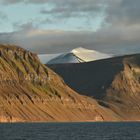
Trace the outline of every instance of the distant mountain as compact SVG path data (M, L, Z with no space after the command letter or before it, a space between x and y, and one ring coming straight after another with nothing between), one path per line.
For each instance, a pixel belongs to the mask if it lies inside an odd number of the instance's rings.
M57 121L61 122L68 121L66 122L73 121L107 121L120 120L119 116L110 110L106 108L99 105L94 99L84 96L80 95L71 89L66 85L61 77L60 77L46 66L41 63L38 58L37 55L23 49L19 47L10 45L0 45L0 122L43 122L52 121L50 122Z
M96 61L92 62L76 64L62 64L50 65L49 67L61 76L70 87L79 93L83 95L89 96L95 98L99 103L99 104L104 106L112 110L113 111L125 120L140 120L140 54L135 54L133 55L129 55L101 60Z
M40 58L41 63L45 64L49 63L47 62L58 56L62 54L38 54L39 60Z
M44 61L46 59L47 60L47 59L49 55L48 56L47 54L45 59L45 54L43 57L43 55L39 55L39 57L42 63L43 62L43 63L46 62L48 63L45 64L53 64L68 63L77 63L88 62L97 60L109 58L114 56L110 54L101 53L97 51L93 50L86 49L81 47L78 48L74 49L71 51L70 52L57 55L58 54L50 55L53 56L52 59L51 58L48 62L46 61Z

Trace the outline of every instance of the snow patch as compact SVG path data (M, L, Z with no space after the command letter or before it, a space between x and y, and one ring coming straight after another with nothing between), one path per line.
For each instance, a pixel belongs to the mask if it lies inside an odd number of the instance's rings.
M42 63L47 64L53 64L68 63L78 63L87 62L103 59L114 57L115 56L111 54L107 54L103 53L93 50L86 49L82 47L77 47L79 48L74 49L71 51L67 53L57 54L48 54L38 55Z

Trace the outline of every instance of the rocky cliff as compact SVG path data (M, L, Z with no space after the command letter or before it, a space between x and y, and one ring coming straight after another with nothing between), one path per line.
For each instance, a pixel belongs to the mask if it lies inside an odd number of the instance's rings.
M36 54L34 54L19 47L10 45L0 45L0 122L27 122L58 121L106 121L113 120L111 121L122 120L119 116L109 109L106 108L99 105L95 100L85 96L81 96L67 86L63 80L55 73L47 67L40 62Z
M140 55L133 55L135 56L130 56L123 59L122 64L123 62L124 69L117 74L114 78L111 85L110 86L106 91L106 96L104 99L104 101L108 103L110 107L122 117L123 117L127 120L140 120Z

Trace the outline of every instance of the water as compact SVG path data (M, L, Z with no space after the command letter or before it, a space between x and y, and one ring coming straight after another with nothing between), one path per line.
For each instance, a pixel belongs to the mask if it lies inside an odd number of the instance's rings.
M0 140L140 140L140 123L33 123L23 124L17 123L15 124L0 124Z

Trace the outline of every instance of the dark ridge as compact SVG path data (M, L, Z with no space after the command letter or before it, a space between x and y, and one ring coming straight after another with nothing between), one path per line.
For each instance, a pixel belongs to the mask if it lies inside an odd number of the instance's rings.
M124 66L123 62L124 58L128 58L133 57L137 60L132 60L134 61L138 61L137 57L139 57L140 55L138 54L132 54L134 55L129 55L118 57L105 59L103 60L99 60L91 62L86 63L72 64L64 64L48 65L48 66L62 77L66 83L67 84L73 89L79 93L83 95L85 95L96 98L97 99L103 99L106 95L106 91L110 86L112 83L112 82L117 74L124 70Z

